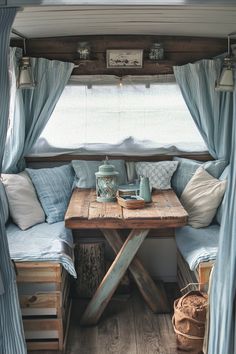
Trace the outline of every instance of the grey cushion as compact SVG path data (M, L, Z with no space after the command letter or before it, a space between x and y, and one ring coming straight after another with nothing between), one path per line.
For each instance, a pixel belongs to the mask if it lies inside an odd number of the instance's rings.
M205 228L197 229L190 227L192 226L187 226L180 228L176 229L175 233L177 246L181 254L188 264L191 270L196 269L200 262L213 260L217 257L219 235L220 229L219 225L211 225Z
M72 160L72 165L74 169L76 175L75 186L81 188L95 188L96 184L95 172L97 172L99 168L99 166L104 163L101 161L94 161L76 160ZM121 184L126 184L127 182L127 176L126 171L125 164L124 160L109 160L109 163L114 166L115 170L119 172L118 183Z
M8 202L4 186L0 180L0 198L3 209L4 220L5 224L8 220L9 216L9 209Z
M225 202L226 196L226 194L225 194L223 199L220 205L217 210L216 217L216 222L217 220L218 224L221 224L222 220L223 209L224 209L226 201ZM229 170L229 166L227 166L224 170L220 177L219 176L219 180L226 180L228 177Z
M208 161L204 163L200 162L200 161L177 157L174 157L173 160L179 162L177 169L173 175L171 182L172 187L175 191L178 197L180 197L185 187L196 171L198 167L202 166L205 170L215 178L219 178L223 171L227 165L227 161L222 159L218 160Z
M37 194L45 213L47 217L46 221L51 224L51 223L58 222L64 220L64 216L70 199L74 177L74 172L71 164L53 168L31 169L26 168L26 170L31 178L36 190Z

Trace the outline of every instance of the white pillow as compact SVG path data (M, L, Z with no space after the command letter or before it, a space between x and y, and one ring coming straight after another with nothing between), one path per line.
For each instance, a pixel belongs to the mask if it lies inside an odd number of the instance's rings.
M220 181L212 176L205 170L200 166L195 173L186 186L181 196L180 200L189 215L188 220L188 224L195 228L199 228L208 226L210 224L214 217L218 207L224 195L226 187L226 181Z
M4 185L9 205L10 214L14 222L20 229L25 230L34 225L45 221L45 215L43 210L39 202L33 185L30 178L26 172L22 172L18 174L2 174L2 182Z
M178 165L178 161L162 161L160 162L137 162L135 165L137 175L140 176L148 177L149 178L150 186L157 189L169 189L171 188L170 181L171 183L171 178L176 169Z

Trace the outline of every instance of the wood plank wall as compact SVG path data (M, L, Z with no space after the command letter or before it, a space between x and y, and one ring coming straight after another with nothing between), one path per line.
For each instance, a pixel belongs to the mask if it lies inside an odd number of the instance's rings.
M26 41L27 55L38 57L44 57L50 59L56 59L64 61L72 61L78 64L80 63L77 51L78 42L87 41L90 43L92 50L91 60L82 63L78 68L74 69L73 74L80 75L85 75L108 74L116 75L121 77L125 75L141 75L168 74L173 72L173 65L180 65L198 60L204 58L211 58L223 52L227 51L227 43L225 39L197 37L158 36L138 35L124 35L120 36L107 35L103 36L84 36L62 37L50 38L30 39ZM143 68L139 69L106 69L106 49L144 49L144 57ZM148 55L149 49L153 43L158 41L162 42L164 47L165 57L163 61L155 62L148 60ZM11 46L23 46L22 40L12 40Z

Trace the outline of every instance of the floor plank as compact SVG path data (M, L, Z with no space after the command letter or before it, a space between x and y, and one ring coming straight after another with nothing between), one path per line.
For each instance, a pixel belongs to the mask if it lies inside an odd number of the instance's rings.
M115 295L107 307L97 326L84 327L80 325L80 320L86 305L86 301L79 299L73 299L72 313L67 344L67 349L65 354L158 354L182 354L176 348L176 343L171 321L172 314L154 314L147 306L137 289L134 289L131 295ZM173 309L173 299L180 296L176 289L176 284L165 285L171 306ZM47 352L47 354L56 354L56 352Z
M156 315L151 312L143 301L140 301L140 297L138 295L134 297L132 305L134 310L134 316L136 339L137 343L136 352L138 354L154 354L152 353L161 354L173 354L177 353L174 333L172 327L171 318L170 314L159 315L161 314Z
M135 331L133 317L133 310L131 305L130 307L130 300L122 296L118 296L113 301L107 310L101 322L98 327L98 353L115 353L113 354L122 353L136 353L136 344Z

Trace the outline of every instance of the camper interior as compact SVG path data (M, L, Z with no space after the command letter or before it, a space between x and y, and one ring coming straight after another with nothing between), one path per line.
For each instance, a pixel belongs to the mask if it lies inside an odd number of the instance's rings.
M235 286L236 266L235 176L236 172L236 98L235 94L236 52L236 0L169 0L62 0L0 0L0 175L0 354L157 354L175 354L187 352L194 354L236 354Z

